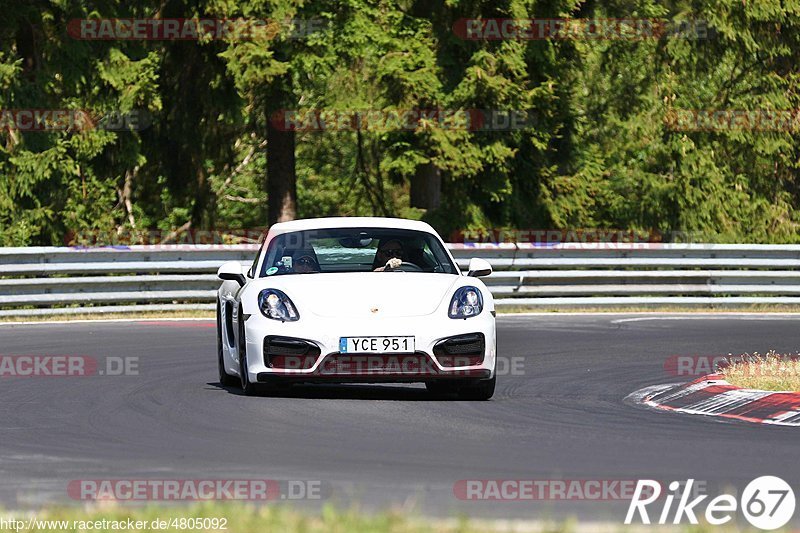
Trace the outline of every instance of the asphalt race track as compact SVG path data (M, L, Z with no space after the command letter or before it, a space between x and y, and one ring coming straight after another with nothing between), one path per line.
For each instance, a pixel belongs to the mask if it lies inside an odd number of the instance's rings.
M138 357L138 375L74 377L0 377L0 508L30 508L53 502L75 503L67 494L68 482L81 479L234 479L321 480L328 501L370 509L405 508L436 516L462 513L475 516L529 519L568 516L622 522L629 501L464 501L454 497L453 484L464 479L701 480L714 495L728 486L739 487L762 475L778 475L800 490L797 429L759 426L648 410L624 402L626 395L644 386L691 379L668 374L663 365L673 355L721 355L774 349L795 354L800 345L797 316L717 316L541 315L498 318L499 354L516 362L517 371L498 378L498 390L492 402L469 402L432 398L421 385L304 385L280 396L249 398L217 384L214 321L0 325L0 355L81 355L104 361L109 357ZM302 501L299 506L316 506L318 502Z

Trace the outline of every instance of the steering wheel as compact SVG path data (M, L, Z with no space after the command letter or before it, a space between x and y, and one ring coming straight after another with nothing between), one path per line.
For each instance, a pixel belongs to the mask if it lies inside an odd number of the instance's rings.
M393 271L402 271L419 272L423 272L423 269L419 266L413 263L404 261L397 267L390 270Z

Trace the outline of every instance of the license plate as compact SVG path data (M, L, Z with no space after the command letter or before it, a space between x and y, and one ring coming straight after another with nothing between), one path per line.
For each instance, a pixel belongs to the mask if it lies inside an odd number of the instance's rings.
M379 337L341 337L339 349L340 353L413 353L415 350L415 337L411 336L394 336L390 337L383 336Z

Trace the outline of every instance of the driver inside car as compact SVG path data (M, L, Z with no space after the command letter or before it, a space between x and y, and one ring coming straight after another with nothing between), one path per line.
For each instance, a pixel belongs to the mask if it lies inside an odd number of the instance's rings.
M320 272L319 264L316 258L316 254L311 250L302 250L293 254L293 269L295 273L315 273Z
M373 271L377 272L390 271L401 266L404 259L404 249L402 243L396 239L391 239L382 242L379 244L373 264Z

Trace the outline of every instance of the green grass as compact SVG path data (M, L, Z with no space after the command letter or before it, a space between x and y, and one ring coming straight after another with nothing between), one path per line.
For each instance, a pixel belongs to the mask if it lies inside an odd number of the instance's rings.
M427 520L417 516L392 512L365 514L354 509L343 512L328 504L318 513L302 512L287 506L259 506L236 503L225 503L216 502L181 506L122 507L112 504L80 509L72 508L53 508L36 514L35 518L41 526L43 521L68 521L67 529L46 528L19 529L20 532L64 531L76 533L97 528L81 528L81 521L89 522L108 521L101 530L112 530L111 520L121 524L129 520L141 522L146 527L113 529L117 531L180 531L181 527L153 528L154 521L177 521L179 526L181 519L204 519L217 520L218 528L198 529L202 531L227 531L235 533L291 532L314 533L412 533L479 533L487 531L534 531L530 527L508 528L499 523L494 527L491 523L482 522L471 525L466 519ZM566 531L562 525L536 527L536 531ZM16 515L17 520L28 520L33 514ZM184 531L197 530L184 527Z
M41 527L22 527L19 532L43 532L58 531L76 533L91 531L225 531L233 533L418 533L466 533L525 532L548 533L618 532L623 533L651 531L653 526L636 525L628 526L606 522L600 523L568 521L562 522L543 521L483 520L469 520L465 518L427 519L407 510L368 514L354 509L342 511L329 504L317 513L303 512L284 505L271 505L257 506L238 503L214 502L180 506L132 506L124 507L114 504L98 504L83 508L68 507L52 508L35 513L0 513L0 519L7 521L12 518L23 521L35 517ZM153 527L154 521L179 521L183 519L223 519L225 528ZM658 531L726 533L739 530L734 527L690 526L659 526ZM66 528L60 528L53 523L49 529L43 521L67 521ZM134 528L116 527L110 523L125 524L130 519L134 522ZM80 522L92 522L91 528ZM1 531L16 531L7 527Z

